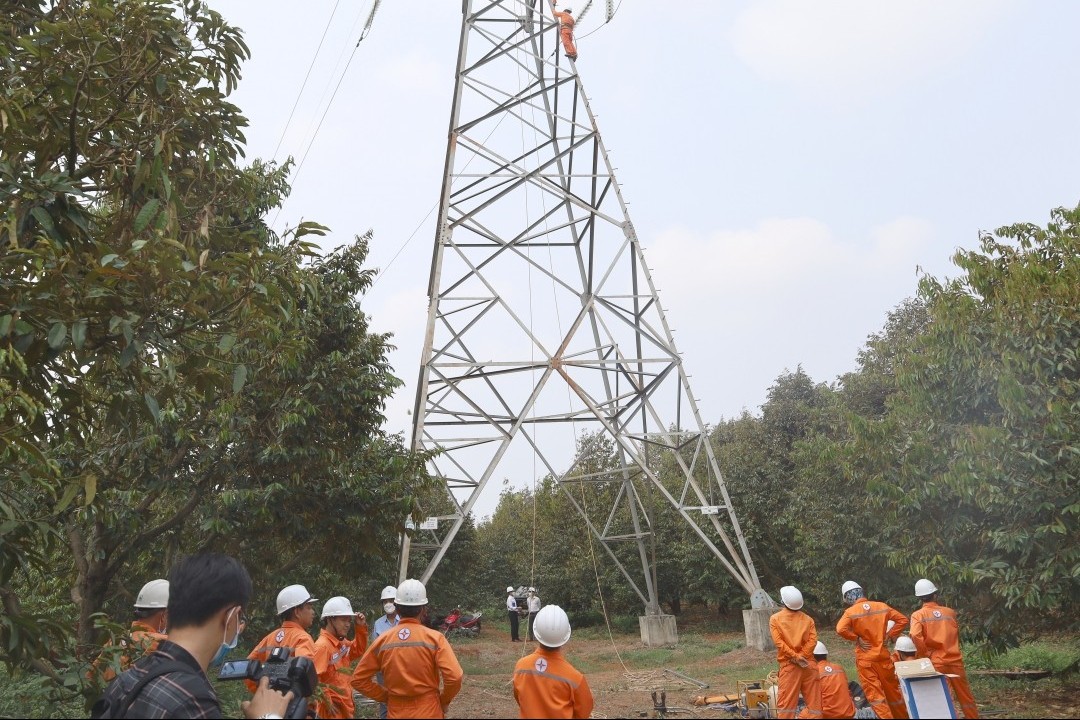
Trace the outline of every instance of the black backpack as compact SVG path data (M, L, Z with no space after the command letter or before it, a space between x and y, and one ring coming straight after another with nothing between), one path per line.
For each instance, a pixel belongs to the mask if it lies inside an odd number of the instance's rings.
M91 710L90 718L124 718L126 714L145 686L151 681L163 675L175 672L193 673L191 666L171 660L159 664L139 679L129 692L117 701L108 697L109 693L107 689L104 695L95 702ZM114 679L113 683L119 682L122 675Z

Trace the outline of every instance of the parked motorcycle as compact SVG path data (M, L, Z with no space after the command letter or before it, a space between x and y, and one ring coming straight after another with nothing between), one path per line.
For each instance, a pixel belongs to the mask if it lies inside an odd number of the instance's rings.
M466 637L478 637L482 624L482 611L466 615L460 608L456 608L442 620L438 629L444 633L448 638L455 636Z

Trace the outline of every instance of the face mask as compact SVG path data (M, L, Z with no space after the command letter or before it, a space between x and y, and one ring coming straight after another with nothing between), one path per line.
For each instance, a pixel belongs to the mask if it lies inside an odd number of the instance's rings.
M395 613L396 607L394 603L388 602L389 603L384 603L383 608L386 615L391 615Z
M221 665L229 651L237 647L240 635L240 631L239 622L237 625L237 630L231 642L225 640L225 635L229 621L234 611L239 611L239 607L235 607L226 617L225 629L223 632L223 641L217 652L211 660L209 665L214 666Z

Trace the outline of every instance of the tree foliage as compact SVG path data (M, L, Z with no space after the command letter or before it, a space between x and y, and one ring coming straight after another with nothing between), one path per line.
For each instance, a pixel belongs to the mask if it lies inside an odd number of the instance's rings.
M1080 572L1080 526L1080 444L1080 233L1080 211L1058 209L1046 228L1021 223L982 236L979 251L959 251L953 259L963 275L947 282L926 276L919 286L929 317L927 327L896 364L897 391L890 397L885 422L861 427L860 446L877 462L873 483L895 526L903 529L889 558L892 565L911 574L947 577L967 594L967 601L978 609L983 632L999 639L1034 628L1076 623Z
M175 555L207 549L235 552L249 565L260 593L298 577L364 572L365 559L389 554L417 495L429 487L423 460L382 430L384 402L399 384L387 362L389 336L372 333L356 298L370 286L374 272L364 268L370 234L323 257L314 241L326 229L309 222L278 238L263 219L287 194L287 168L255 162L242 166L245 118L228 100L248 52L238 31L199 1L20 3L0 35L5 81L0 98L0 456L0 592L6 608L0 623L0 658L11 664L30 665L73 687L81 676L76 666L101 646L96 628L103 609L123 617L141 582L164 574ZM55 619L75 612L77 645Z

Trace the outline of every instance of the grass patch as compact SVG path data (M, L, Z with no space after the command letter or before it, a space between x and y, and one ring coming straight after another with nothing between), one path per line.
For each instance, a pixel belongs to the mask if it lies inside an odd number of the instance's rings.
M975 653L969 655L965 654L965 666L970 669L1035 670L1048 670L1059 673L1077 662L1080 657L1080 648L1074 643L1069 643L1043 640L1012 648L1002 655L991 656Z

